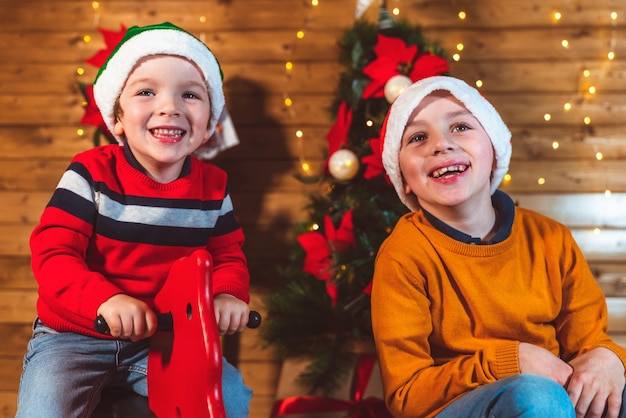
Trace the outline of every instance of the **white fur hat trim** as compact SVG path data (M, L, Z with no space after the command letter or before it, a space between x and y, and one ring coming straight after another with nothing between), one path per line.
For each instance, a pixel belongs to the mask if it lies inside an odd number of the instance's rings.
M406 88L394 102L389 110L383 135L383 146L382 157L385 170L402 202L410 209L414 211L419 210L419 204L415 195L405 193L403 180L399 164L399 154L401 147L401 140L409 118L413 111L425 97L435 91L440 90L448 91L466 107L480 123L490 137L495 151L496 167L493 171L491 182L491 193L493 194L500 184L508 169L512 151L511 140L511 133L496 110L477 90L461 80L446 76L434 76L419 81Z

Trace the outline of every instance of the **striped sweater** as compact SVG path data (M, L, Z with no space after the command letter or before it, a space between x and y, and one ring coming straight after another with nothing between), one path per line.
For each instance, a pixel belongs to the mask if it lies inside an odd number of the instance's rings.
M189 161L188 173L173 182L165 184L156 182L131 163L125 155L124 147L108 145L89 150L76 156L62 177L32 234L30 242L34 275L39 285L38 316L47 326L61 332L72 332L100 337L93 329L93 322L100 305L114 295L122 293L135 297L153 306L154 297L162 285L173 262L197 249L205 248L214 256L213 290L215 294L228 293L248 303L249 276L242 248L244 237L235 217L227 185L227 176L221 169L192 157Z

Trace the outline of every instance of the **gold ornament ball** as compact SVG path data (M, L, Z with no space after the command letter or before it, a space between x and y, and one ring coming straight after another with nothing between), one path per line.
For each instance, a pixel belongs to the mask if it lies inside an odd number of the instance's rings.
M352 151L348 149L340 149L332 154L329 160L328 165L329 171L333 177L339 180L350 180L356 175L359 169L359 161L357 155Z

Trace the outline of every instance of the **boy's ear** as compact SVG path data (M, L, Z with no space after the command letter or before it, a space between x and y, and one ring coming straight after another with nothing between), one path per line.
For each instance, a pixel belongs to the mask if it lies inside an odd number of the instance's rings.
M124 131L123 125L120 121L119 119L116 119L113 129L113 134L121 137L123 135Z

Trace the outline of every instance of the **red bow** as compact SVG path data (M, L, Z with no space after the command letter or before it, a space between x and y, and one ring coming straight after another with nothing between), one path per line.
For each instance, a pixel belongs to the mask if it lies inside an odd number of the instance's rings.
M354 389L351 400L344 400L315 396L295 396L282 399L275 402L271 414L272 417L293 414L339 412L344 411L349 412L348 418L363 418L367 417L376 418L391 418L392 416L381 399L373 397L363 398L366 389L376 360L375 354L366 354L361 356L357 364L353 384Z

